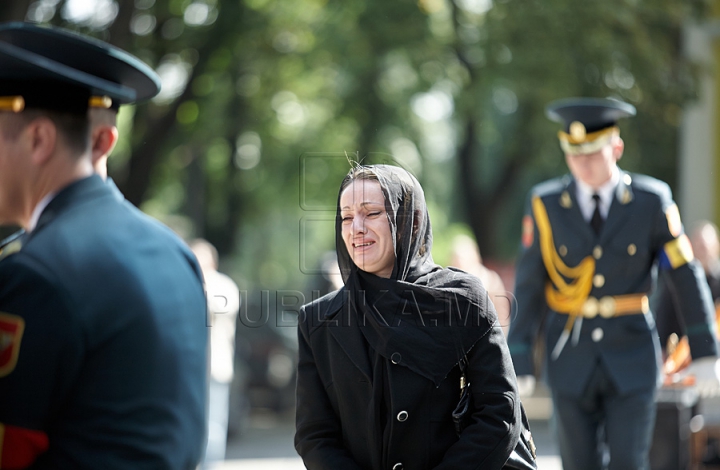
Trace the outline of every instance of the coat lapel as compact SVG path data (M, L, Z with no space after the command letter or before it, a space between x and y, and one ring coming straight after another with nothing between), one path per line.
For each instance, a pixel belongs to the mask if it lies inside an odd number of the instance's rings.
M333 299L330 300L328 308L325 312L320 312L321 318L324 318L324 325L351 361L367 378L368 382L372 382L372 367L368 355L368 347L355 317L351 315L348 307L347 294L345 288L338 290Z

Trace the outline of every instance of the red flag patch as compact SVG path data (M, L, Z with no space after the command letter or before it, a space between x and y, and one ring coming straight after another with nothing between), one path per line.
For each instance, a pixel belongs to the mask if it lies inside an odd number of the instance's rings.
M529 248L533 244L534 236L534 223L532 217L529 215L525 215L522 221L522 236L521 238L522 244L525 248Z
M0 313L0 377L6 376L12 372L16 366L22 337L25 325L23 318L15 315L4 313Z

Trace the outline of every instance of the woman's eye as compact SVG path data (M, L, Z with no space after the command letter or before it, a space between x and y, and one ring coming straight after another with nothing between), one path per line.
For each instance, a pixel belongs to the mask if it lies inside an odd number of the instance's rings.
M368 216L373 217L379 216L382 213L379 211L375 212L368 213Z
M348 222L352 220L352 217L350 216L346 216L341 219L343 223Z

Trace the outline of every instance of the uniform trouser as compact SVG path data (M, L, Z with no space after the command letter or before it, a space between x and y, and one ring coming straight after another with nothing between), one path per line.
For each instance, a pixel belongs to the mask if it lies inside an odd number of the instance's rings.
M580 397L570 397L553 391L553 399L560 452L564 470L598 470L606 468L610 470L649 470L649 455L656 410L655 403L656 387L623 395L619 394L604 366L598 362L585 391Z

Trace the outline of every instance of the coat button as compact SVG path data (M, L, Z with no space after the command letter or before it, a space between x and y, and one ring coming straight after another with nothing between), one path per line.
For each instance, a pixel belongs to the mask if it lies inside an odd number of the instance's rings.
M404 468L403 464L401 463L396 463L392 468L392 470L403 470Z
M565 245L561 245L558 250L559 254L564 257L565 256L567 255L568 251L567 247Z
M398 352L396 352L392 354L390 359L393 364L399 364L401 361L402 357L400 353Z
M596 288L600 288L604 286L605 282L605 277L601 274L596 274L593 278L593 284Z
M630 256L634 256L636 254L637 250L637 248L635 244L630 244L627 249L628 253Z
M397 420L401 422L403 422L407 420L408 418L408 414L406 411L402 411L397 414Z
M593 256L595 259L599 259L602 257L603 251L601 246L598 245L593 248Z
M591 337L594 342L598 342L602 340L604 335L604 333L602 329L598 327L593 330L591 334Z

